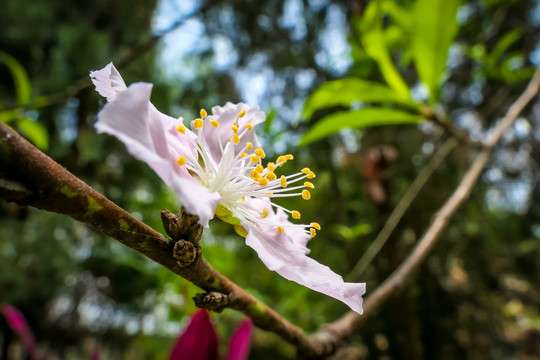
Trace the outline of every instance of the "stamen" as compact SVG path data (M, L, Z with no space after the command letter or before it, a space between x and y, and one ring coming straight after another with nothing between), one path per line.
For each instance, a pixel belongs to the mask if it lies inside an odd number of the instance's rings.
M302 198L305 200L309 200L311 196L310 192L307 190L303 190L302 193Z
M310 182L304 182L304 186L308 187L312 189L314 188L314 184Z
M255 181L259 181L259 178L260 180L262 176L254 169L252 171L251 169L250 175L251 179L253 179Z
M316 236L316 230L313 228L310 229L310 234L312 238Z
M312 179L316 177L315 173L310 171L307 175L307 177L306 175L307 179Z
M283 234L284 232L284 228L280 226L278 226L278 230L280 234Z
M254 155L252 155L250 159L251 162L256 163L260 161L258 160L260 160L258 156Z
M261 174L263 173L264 169L262 165L260 164L259 164L255 167L255 171L256 171Z
M195 119L193 123L195 129L199 129L203 128L203 120L201 119Z
M213 119L214 120L210 120L210 122L214 127L218 128L219 126L219 122L217 120Z
M265 154L264 150L261 148L259 148L254 151L256 155L257 155L262 159L264 159L266 155Z
M284 156L286 160L293 160L294 156L293 158L293 155L289 154L287 154Z
M309 225L312 227L318 230L321 230L321 228L320 224L316 222L313 222Z
M268 210L265 208L264 208L260 216L260 218L266 218L268 215Z
M264 186L268 184L268 182L269 182L267 178L262 178L260 179L259 180L259 184L262 186Z
M246 142L246 150L251 150L253 146L254 145L250 142Z
M231 127L234 133L237 134L238 132L238 127L236 125L232 125L232 127Z
M246 124L247 131L248 130L252 130L253 129L253 125L250 123Z
M271 172L275 171L275 163L271 162L270 161L267 165L268 170L273 171Z
M184 166L186 162L186 158L184 156L180 156L177 160L178 161L176 161L179 166Z
M287 186L287 180L285 176L283 174L280 179L280 185L284 188L288 187Z
M181 133L184 134L185 134L186 130L185 126L181 125L180 125L176 127L176 130Z
M248 154L244 152L242 154L241 152L240 158L243 158L248 156Z
M246 112L245 108L244 110L240 111L240 113L238 115L239 118L241 118L245 116Z
M201 109L200 111L200 115L202 119L206 118L208 114L207 113L205 109Z
M270 172L267 173L266 176L268 179L268 180L272 181L276 179L276 177L277 177L275 173L270 171Z
M240 141L240 139L238 135L236 134L234 134L233 139L233 140L236 146L237 145L238 145Z
M299 211L293 210L292 213L292 217L295 219L300 219L301 217L301 215Z
M303 168L302 171L301 169L302 173L306 174L306 175L310 173L311 171L310 169L306 167L307 168Z

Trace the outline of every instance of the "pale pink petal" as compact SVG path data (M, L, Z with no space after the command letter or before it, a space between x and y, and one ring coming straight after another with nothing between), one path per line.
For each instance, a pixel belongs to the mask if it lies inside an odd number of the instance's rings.
M214 106L211 113L207 118L209 120L217 120L220 125L218 129L209 124L204 127L204 135L211 154L215 161L219 162L221 158L221 150L219 144L219 140L223 144L227 143L233 136L232 125L238 120L238 134L242 134L246 128L248 123L254 126L264 121L266 116L258 107L253 107L243 103L233 104L228 101L224 107ZM246 142L251 142L256 147L260 147L260 143L253 129L245 133L236 147L238 152L245 146ZM238 118L238 115L242 110L246 110L246 114L242 118Z
M277 225L256 224L247 222L242 225L249 231L246 240L246 244L255 250L260 258L267 267L289 280L294 281L311 289L325 294L343 302L356 312L362 314L362 296L365 292L365 283L347 283L327 266L321 264L307 256L306 247L301 245L307 243L305 236L309 236L302 231L289 228L282 234L277 231L277 226L282 220L280 216L270 211L268 219ZM249 207L261 205L253 200L249 200Z
M250 319L246 317L241 324L230 340L229 349L227 360L247 360L249 355L251 339L251 334L253 325Z
M126 85L117 69L116 69L111 62L102 69L97 71L92 71L90 74L91 79L95 86L98 93L104 97L109 101L113 101L117 94L125 90L126 89Z
M202 309L193 315L189 324L177 341L170 355L169 360L218 360L218 340L217 335L209 318L207 310Z
M171 187L181 201L187 212L198 216L200 225L207 227L209 221L214 215L216 207L220 199L219 194L211 192L190 175L184 167L180 167L175 163L178 156L178 148L170 145L175 141L169 142L169 138L176 136L171 134L170 127L175 125L179 121L159 112L149 101L152 85L143 83L137 83L132 85L124 91L117 94L114 101L107 103L103 109L98 115L98 121L95 126L99 133L105 132L116 137L125 144L128 150L134 157L147 163L166 184ZM194 151L188 148L188 143L183 143L185 151ZM182 145L182 139L178 136L178 144Z

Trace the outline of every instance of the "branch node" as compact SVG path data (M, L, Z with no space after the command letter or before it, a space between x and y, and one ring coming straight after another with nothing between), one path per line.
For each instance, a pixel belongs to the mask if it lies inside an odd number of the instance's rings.
M214 311L219 313L228 306L229 302L229 295L218 292L213 291L206 293L200 293L193 297L194 302L197 307L206 309Z
M0 197L7 201L19 201L24 199L31 195L33 192L20 182L10 179L2 177L0 173Z
M163 210L161 213L161 217L166 233L176 242L185 239L197 245L201 238L203 228L198 223L198 217L187 213L183 207L182 207L177 216L168 210Z
M174 259L176 259L178 264L182 267L187 267L193 263L196 259L200 252L201 252L200 245L187 241L181 239L175 243L173 250L173 255Z

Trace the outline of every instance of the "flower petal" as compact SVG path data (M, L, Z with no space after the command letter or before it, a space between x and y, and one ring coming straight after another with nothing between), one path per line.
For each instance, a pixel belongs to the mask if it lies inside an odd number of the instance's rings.
M249 354L250 348L252 327L252 323L250 319L246 317L243 321L240 326L233 335L230 341L229 350L227 360L247 360Z
M342 301L359 314L363 313L362 305L363 301L362 296L365 292L365 283L346 283L341 276L335 273L327 266L323 265L308 257L305 245L309 236L300 229L288 228L281 235L274 226L246 222L242 224L248 231L246 238L246 244L255 250L260 258L267 267L287 279ZM281 216L271 211L266 219L277 224L283 223ZM261 200L249 200L248 206L255 209L261 206Z
M212 114L206 118L210 120L217 120L221 126L217 128L210 126L205 127L204 133L210 152L216 163L220 162L222 153L219 144L220 140L223 145L231 139L233 135L231 127L238 120L238 133L240 134L245 130L248 123L254 126L265 121L266 115L261 111L259 107L255 107L242 103L235 104L228 102L224 107L214 106L212 109ZM245 146L246 142L250 142L256 147L260 147L260 143L253 129L245 133L236 148L238 152ZM239 113L244 109L247 113L241 118L237 118Z
M11 328L21 339L26 351L27 351L30 356L30 359L35 360L40 359L39 352L36 341L34 335L32 331L28 325L23 314L19 310L12 306L5 304L0 304L0 313L4 315L6 319L8 324Z
M189 324L185 330L180 336L175 345L168 360L191 360L195 359L206 360L218 360L218 338L213 326L209 318L207 310L202 309L193 315Z
M117 69L116 69L111 62L102 69L97 71L91 71L90 76L92 81L96 87L96 91L105 98L109 101L113 101L117 94L125 90L126 86L124 81Z
M124 143L131 154L138 159L146 162L167 185L171 187L181 201L187 212L198 216L200 225L207 227L210 219L214 216L215 210L220 198L219 193L211 192L190 175L186 169L177 166L178 151L168 143L183 141L179 138L169 139L173 136L168 129L179 121L159 112L149 101L152 85L144 83L136 83L116 95L113 101L108 103L98 115L98 120L95 125L98 132L105 132L114 136ZM186 149L189 144L184 144Z

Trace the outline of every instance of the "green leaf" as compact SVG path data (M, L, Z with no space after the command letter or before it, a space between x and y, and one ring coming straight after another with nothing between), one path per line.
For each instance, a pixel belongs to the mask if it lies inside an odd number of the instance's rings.
M304 116L309 119L315 111L325 108L336 106L341 106L348 107L355 101L371 103L386 103L388 102L401 103L408 105L415 105L410 101L404 101L402 97L389 87L380 83L353 78L346 78L340 80L330 81L323 84L308 98L304 107Z
M42 123L35 121L29 118L22 118L17 121L17 125L26 137L37 147L41 150L47 150L49 142L49 138L48 133L45 127Z
M266 115L266 119L264 123L264 129L265 133L270 133L271 127L272 124L277 114L277 112L276 108L271 108L269 112Z
M357 129L366 127L383 125L404 124L418 123L423 118L419 115L399 110L383 108L377 108L371 107L357 110L338 112L324 118L315 124L301 139L299 145L303 146L336 133L344 128L352 128Z
M449 49L458 31L457 12L460 0L418 0L415 5L414 14L413 47L413 55L420 80L425 84L430 92L432 101L435 102L438 98L438 89L439 81L445 69Z
M385 80L392 89L404 100L409 99L410 95L409 88L394 65L386 45L383 24L383 19L382 8L383 0L370 2L362 18L356 22L356 29L366 53L376 61Z
M29 103L31 99L31 84L29 79L27 73L22 65L13 57L1 51L0 52L0 62L6 65L10 72L12 76L14 82L16 97L16 105L25 105Z

